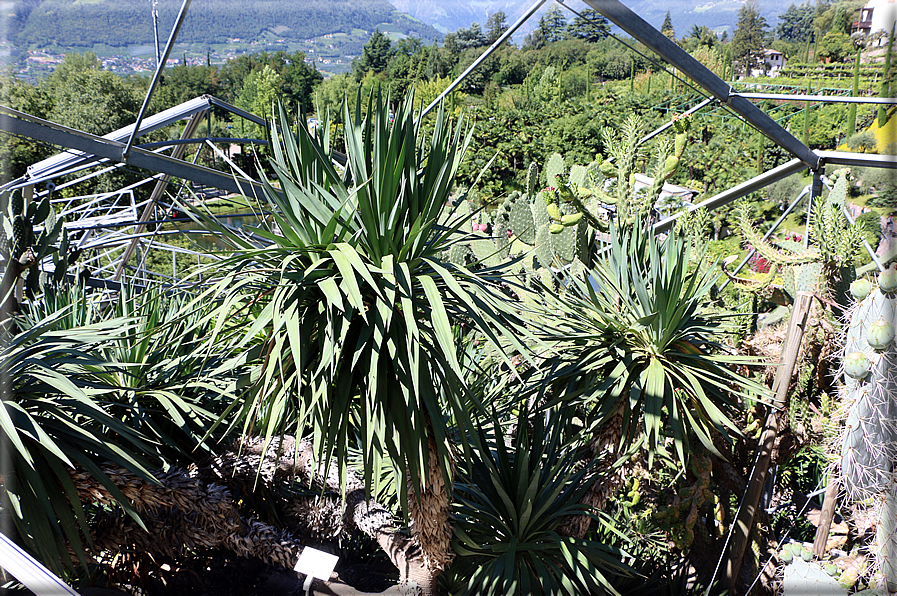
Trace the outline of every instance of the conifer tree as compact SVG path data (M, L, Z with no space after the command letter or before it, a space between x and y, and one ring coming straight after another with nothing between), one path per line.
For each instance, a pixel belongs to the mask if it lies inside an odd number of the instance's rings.
M744 75L749 76L752 70L759 68L762 63L762 53L768 38L768 26L765 19L760 12L760 5L758 0L747 0L742 6L738 14L738 19L732 43L733 58L740 66Z
M892 91L892 80L894 76L892 69L892 59L893 43L895 32L895 26L892 25L888 40L885 57L884 69L882 79L879 96L884 98L891 97ZM888 110L886 105L882 104L878 110L878 123L879 127L883 127L887 123L888 117Z
M540 18L539 27L542 37L545 43L551 43L565 39L567 27L566 19L557 6L552 6L547 13Z
M671 18L671 14L669 10L666 13L663 24L662 25L660 31L671 40L675 40L675 34Z

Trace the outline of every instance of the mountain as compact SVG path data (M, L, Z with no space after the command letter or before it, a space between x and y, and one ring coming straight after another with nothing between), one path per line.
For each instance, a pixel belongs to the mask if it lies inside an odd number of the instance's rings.
M500 10L506 14L510 26L535 3L530 0L392 0L397 9L432 26L444 33L466 27L475 22L485 25L489 15ZM706 26L718 32L727 29L731 35L737 21L737 14L744 0L669 0L659 3L654 0L625 0L624 4L652 25L659 29L669 9L676 36L682 36L690 30L693 25ZM779 16L787 7L786 3L776 0L760 0L761 12L772 29L775 25ZM540 15L548 11L556 3L549 1L519 29L520 35L515 35L515 39L522 40L522 34L529 33L537 27ZM572 0L565 3L578 12L588 6L579 0ZM570 22L574 15L561 6L562 12ZM792 0L799 5L802 0Z
M401 13L386 0L256 0L202 0L191 4L178 37L178 43L225 43L231 39L255 40L262 39L275 39L293 42L332 33L350 33L354 30L372 31L379 28L406 35L415 35L430 42L440 34L430 26ZM153 35L150 0L18 0L7 28L20 48L55 45L69 47L103 44L114 46L152 43ZM160 38L167 39L181 5L181 0L158 0Z

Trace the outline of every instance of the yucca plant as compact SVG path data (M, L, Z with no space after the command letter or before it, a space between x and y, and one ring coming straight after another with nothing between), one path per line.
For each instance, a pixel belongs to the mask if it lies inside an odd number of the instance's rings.
M3 468L0 472L0 517L12 522L18 542L30 550L47 566L59 574L74 566L70 551L86 566L86 547L89 543L88 517L70 473L77 468L87 471L109 490L127 512L136 517L121 493L100 468L100 463L121 466L151 480L148 469L159 463L144 457L156 451L137 430L110 415L101 405L108 387L96 384L94 375L108 365L96 356L97 346L120 338L130 331L131 321L117 318L81 326L54 329L67 312L55 312L30 326L20 325L24 331L11 335L8 321L1 330L4 335L0 351L0 449Z
M437 222L451 195L455 176L472 134L462 121L452 125L441 108L429 135L425 137L410 94L397 107L391 123L387 103L378 96L368 101L366 114L359 100L353 114L344 103L346 165L343 173L332 165L333 155L324 136L313 136L301 125L295 135L282 107L270 129L272 155L279 188L268 183L264 198L273 214L266 227L256 232L271 244L260 249L199 216L230 241L235 255L215 267L224 277L205 295L221 301L217 316L220 328L247 323L242 335L259 365L257 376L245 399L235 404L233 420L242 420L244 432L257 431L269 440L279 433L312 434L319 463L336 459L344 469L353 443L358 436L368 487L386 461L395 467L402 501L411 519L412 542L387 552L401 570L403 582L416 584L426 595L436 591L435 577L451 558L449 516L451 472L454 466L444 416L469 427L463 369L456 354L455 323L464 322L497 346L503 337L515 349L522 350L515 314L496 291L496 270L478 274L440 259L462 222L446 227ZM396 536L376 536L388 548Z
M626 574L629 569L621 561L625 553L597 542L559 535L557 528L571 515L599 515L579 503L588 487L585 482L590 467L580 465L576 452L576 444L568 442L563 427L571 417L567 410L529 416L525 408L520 408L515 436L510 436L496 417L487 428L481 427L477 432L476 448L461 468L456 486L454 550L461 556L450 571L458 593L494 596L538 594L596 595L615 593L604 573Z
M668 440L683 466L694 438L708 451L718 453L712 438L718 433L725 437L739 432L733 418L739 407L739 396L761 399L769 392L764 386L735 372L735 366L757 364L756 359L731 355L721 341L726 328L727 315L708 309L708 297L716 274L689 266L693 259L688 241L672 232L662 242L644 230L626 228L613 229L605 260L599 261L585 279L570 279L561 292L546 288L547 341L554 343L556 358L545 380L556 400L580 404L593 437L592 451L595 455L618 452L619 447L642 439L647 449L649 467L656 453L667 449ZM615 488L595 486L589 502L595 504Z
M193 309L187 296L169 294L160 289L147 289L139 293L124 283L115 300L108 308L106 316L125 318L133 322L131 333L99 347L98 355L111 365L96 375L99 382L112 389L107 395L104 406L110 414L152 439L169 463L192 459L197 449L207 450L203 438L216 419L235 399L237 382L242 371L240 367L228 367L209 373L233 356L225 341L219 341L213 351L202 351L201 346L209 327L198 324L207 309Z

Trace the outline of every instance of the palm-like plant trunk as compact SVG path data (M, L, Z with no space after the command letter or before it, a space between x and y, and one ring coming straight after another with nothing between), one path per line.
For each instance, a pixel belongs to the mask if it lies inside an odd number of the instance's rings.
M452 560L451 543L452 530L450 522L451 492L446 483L437 449L436 440L432 432L428 432L429 463L425 487L419 496L410 482L408 487L409 515L413 525L413 540L420 548L421 556L403 572L406 592L425 596L438 595L437 577Z
M587 456L589 460L598 458L594 470L585 480L590 486L580 502L590 508L599 509L604 506L608 498L618 491L625 479L625 467L617 465L619 454L619 447L622 436L623 413L621 407L594 435L590 442ZM568 516L558 529L559 535L584 538L590 526L591 517L586 515Z
M346 508L342 519L349 527L354 526L375 540L400 572L400 584L404 593L426 596L438 594L437 577L451 560L450 494L445 484L433 434L429 433L429 451L430 463L426 488L420 498L409 487L409 513L413 523L413 536L409 538L397 529L399 524L390 511L375 501L367 498L363 479L352 470L348 471L346 482ZM275 476L296 476L335 493L341 490L339 469L335 462L328 468L316 465L312 443L307 440L300 441L298 447L292 437L285 436L282 444L276 440L263 452L263 441L253 440L244 446L245 454L240 457L221 457L214 471L219 483L246 474L253 476L260 470L263 479L270 482Z

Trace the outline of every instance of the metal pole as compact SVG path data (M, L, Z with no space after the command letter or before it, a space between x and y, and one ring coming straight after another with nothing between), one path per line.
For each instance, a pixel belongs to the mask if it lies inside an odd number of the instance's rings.
M157 69L161 61L161 57L159 40L158 31L158 19L159 17L157 8L158 0L152 0L152 12L153 28L155 44L155 52L157 63Z
M190 4L192 0L184 0L174 26L172 30L163 55L158 64L155 72L140 110L132 132L122 152L121 161L127 161L130 150L139 130L142 121L156 86L159 81L166 62L172 50L180 28L183 22Z
M522 16L503 34L478 58L429 105L421 113L419 117L421 119L433 109L449 94L457 88L470 73L474 70L496 50L509 38L515 33L517 29L525 23L547 0L537 0L529 10Z
M170 175L164 175L156 184L152 192L151 197L137 223L134 233L139 233L154 214L156 206L171 177ZM137 249L140 239L135 237L125 250L112 278L113 281L119 281L124 273L128 263ZM200 113L192 116L184 128L181 138L190 138L195 132L202 120L202 114ZM181 159L186 151L187 145L176 145L172 151L172 158Z

